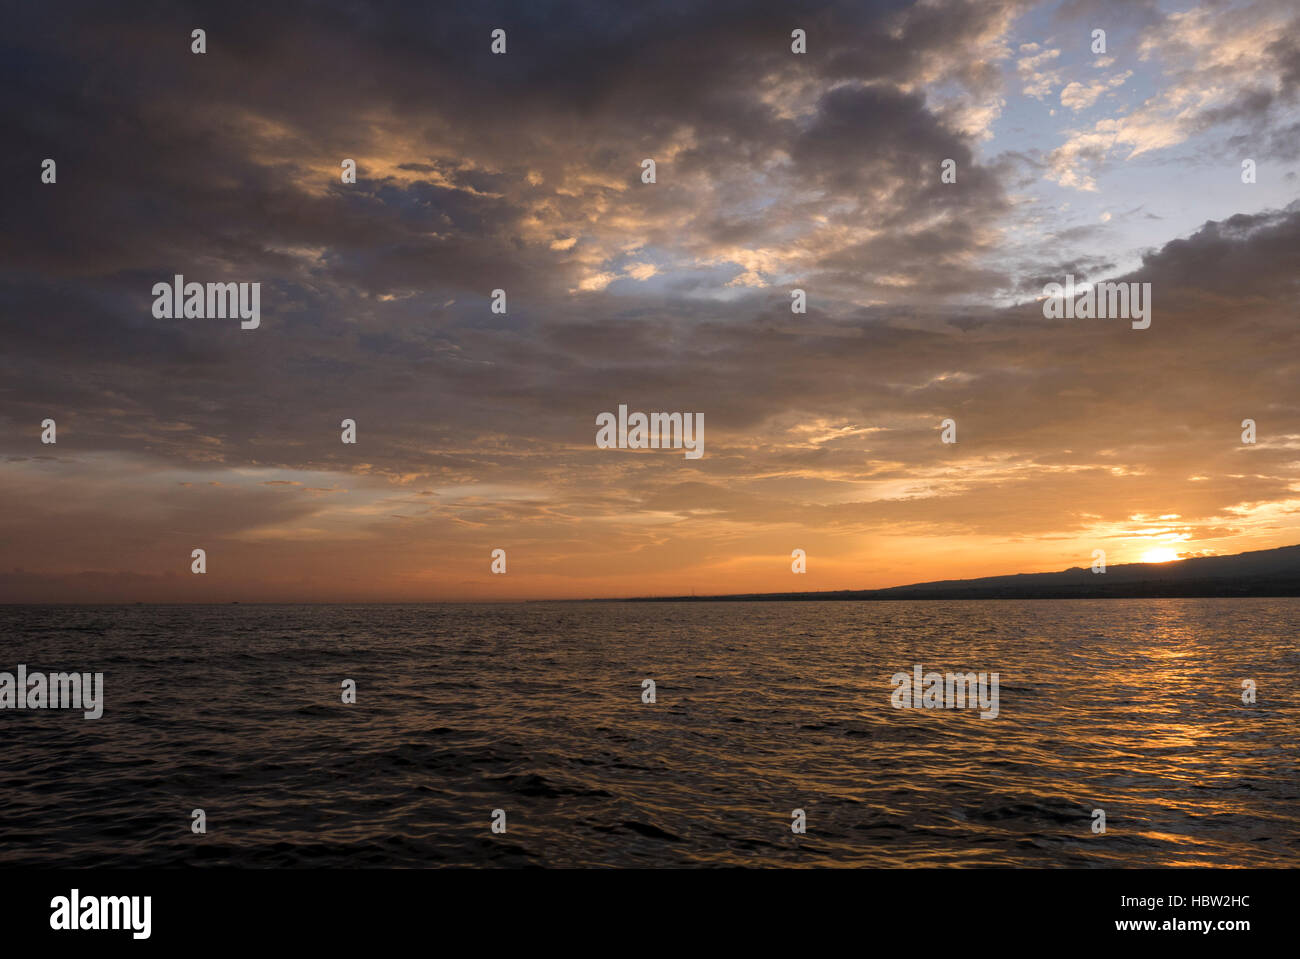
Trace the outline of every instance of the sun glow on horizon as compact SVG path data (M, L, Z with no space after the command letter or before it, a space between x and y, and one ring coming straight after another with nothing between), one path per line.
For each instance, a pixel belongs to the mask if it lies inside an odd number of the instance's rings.
M1141 562L1146 563L1163 563L1173 561L1179 559L1176 551L1170 548L1157 548L1149 550L1142 554Z

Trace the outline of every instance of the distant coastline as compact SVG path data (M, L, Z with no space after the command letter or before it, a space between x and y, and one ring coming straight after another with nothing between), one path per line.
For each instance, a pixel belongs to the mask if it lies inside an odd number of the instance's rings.
M1126 564L1111 566L1102 574L1078 567L1059 572L1013 574L972 579L939 581L878 589L648 597L629 597L619 602L816 601L1108 599L1300 597L1300 545L1223 556L1201 557L1158 564ZM612 600L586 600L604 603Z

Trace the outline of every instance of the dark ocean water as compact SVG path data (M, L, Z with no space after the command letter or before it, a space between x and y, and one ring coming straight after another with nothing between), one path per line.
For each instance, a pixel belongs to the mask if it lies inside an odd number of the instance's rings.
M105 673L104 718L87 722L79 712L0 710L0 863L61 866L220 864L247 866L976 866L1300 866L1299 599L1122 601L444 605L415 606L0 607L0 670L85 670ZM935 670L998 671L1001 715L988 721L974 711L892 709L889 677L918 663ZM1257 682L1258 704L1241 704L1241 680ZM339 701L344 678L357 681L358 704ZM194 808L207 811L207 835L189 831ZM807 835L789 830L794 808L807 810ZM642 679L657 681L657 704L641 703ZM506 835L488 829L496 808L506 810ZM1107 833L1093 834L1091 811L1106 812Z

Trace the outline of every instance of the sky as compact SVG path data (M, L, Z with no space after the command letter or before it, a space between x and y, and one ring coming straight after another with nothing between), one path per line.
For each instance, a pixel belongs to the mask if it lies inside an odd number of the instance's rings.
M1088 566L1099 548L1112 565L1300 544L1300 9L1292 2L1155 2L529 3L29 4L10 11L1 41L4 249L0 262L0 602L317 602L470 601L838 589ZM705 454L598 447L595 418L618 409L702 414ZM1044 316L1044 287L1066 279L1151 284L1151 323ZM157 318L152 288L180 273L189 281L260 283L260 326L220 317ZM206 551L206 573L192 573L193 549ZM356 422L356 443L342 443L342 420Z

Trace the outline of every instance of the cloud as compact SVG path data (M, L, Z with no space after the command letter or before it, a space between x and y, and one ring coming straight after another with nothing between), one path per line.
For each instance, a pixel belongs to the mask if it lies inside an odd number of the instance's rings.
M1039 51L1036 43L1021 46L1021 51L1028 54L1017 60L1017 70L1021 84L1021 93L1043 100L1050 96L1052 89L1061 83L1061 70L1053 68L1059 59L1061 51L1057 48Z
M1131 70L1085 85L1075 81L1067 84L1060 94L1060 101L1063 106L1075 111L1086 109L1094 105L1104 93L1122 86L1133 74Z
M847 587L935 577L937 559L987 573L991 548L1012 570L1057 559L1078 540L1123 535L1133 515L1181 514L1180 527L1215 548L1288 529L1295 448L1282 425L1296 410L1294 376L1260 360L1294 347L1295 210L1222 218L1148 253L1134 276L1155 285L1153 328L1045 321L1033 297L1062 270L1100 279L1120 260L1090 209L1073 225L1043 215L1039 176L1083 186L1139 129L1126 117L1102 118L1052 156L989 144L1012 83L1039 84L1060 58L1011 41L1023 3L817 4L797 11L776 2L620 9L598 4L446 8L415 4L384 17L338 2L306 21L266 5L233 3L211 12L206 58L187 53L191 14L173 11L144 26L116 8L84 4L56 17L36 5L14 13L0 111L19 148L0 158L11 191L0 286L4 373L0 540L0 597L419 598L681 591L695 573L716 588L753 588L757 557L787 555L800 530ZM619 405L706 414L705 459L596 450L594 417ZM262 282L262 327L250 333L225 320L154 320L150 287L178 272L192 279ZM1159 62L1208 70L1199 26L1162 20ZM1279 102L1292 82L1290 47L1275 35L1264 48ZM1243 415L1258 416L1265 442L1244 451L1233 434ZM509 24L509 55L487 53L485 18ZM487 549L510 547L509 583L487 574ZM59 157L57 186L35 184L33 157ZM196 544L210 549L210 579L189 576L187 556ZM956 448L936 441L937 423L951 415L960 425ZM809 32L809 55L789 52L792 17ZM43 418L58 420L58 446L39 444ZM358 183L339 182L341 159L357 159ZM341 419L357 420L358 444L340 443ZM793 288L806 290L808 314L790 313ZM656 159L658 183L641 183L640 162ZM492 290L507 290L507 313L491 312ZM956 162L956 184L938 179L945 158ZM1151 118L1172 104L1157 88Z
M1300 84L1300 49L1294 40L1300 26L1293 4L1271 0L1242 4L1219 4L1172 12L1142 32L1138 47L1139 61L1159 63L1165 78L1156 91L1128 113L1096 119L1092 127L1069 132L1066 141L1049 155L1050 177L1063 186L1089 191L1096 189L1097 171L1114 156L1130 159L1180 144L1221 124L1266 129L1277 106L1294 104ZM1076 110L1090 107L1104 91L1100 84L1072 84L1062 92L1061 103Z

